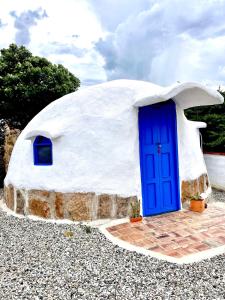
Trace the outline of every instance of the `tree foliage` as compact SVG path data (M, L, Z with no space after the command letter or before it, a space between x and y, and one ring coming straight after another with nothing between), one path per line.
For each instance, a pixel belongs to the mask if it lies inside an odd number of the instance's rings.
M31 52L23 46L18 47L17 45L11 44L8 49L1 49L0 62L0 118L9 120L12 123L17 123L16 127L23 128L29 121L33 117L49 103L66 94L77 90L80 85L80 81L76 77L60 64L58 65L53 64L43 57L33 56Z
M207 128L201 130L202 135L203 139L203 148L205 151L218 152L225 152L225 102L224 104L208 106L191 108L185 111L185 114L188 119L196 121L202 121L207 123ZM219 91L224 98L225 96L225 91L221 91L219 88L218 92Z

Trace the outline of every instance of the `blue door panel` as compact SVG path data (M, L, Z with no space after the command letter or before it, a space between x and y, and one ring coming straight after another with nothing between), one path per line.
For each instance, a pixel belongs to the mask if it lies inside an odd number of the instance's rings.
M145 169L147 182L149 180L151 181L155 179L155 159L153 154L147 154L145 158L146 160ZM146 167L148 166L150 165L153 167L151 168Z
M171 184L171 180L167 180L169 181L163 181L162 184L163 195L162 193L163 199L163 206L164 208L168 208L173 207L172 190Z
M177 139L176 116L175 103L171 100L166 102L143 107L139 109L139 129L140 151L141 174L142 184L143 212L144 216L152 215L180 209L179 190L178 157L177 150Z
M147 197L149 197L149 200L151 201L148 201L146 206L147 210L153 210L157 208L157 204L156 189L156 184L154 183L148 183L147 186ZM150 196L151 194L151 197L148 196Z
M161 156L161 161L162 179L170 177L171 172L170 171L171 166L170 161L170 153L162 153Z

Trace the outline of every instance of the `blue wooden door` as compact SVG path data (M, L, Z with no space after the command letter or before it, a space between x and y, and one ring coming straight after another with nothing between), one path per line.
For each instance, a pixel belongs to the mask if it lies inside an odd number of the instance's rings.
M178 162L177 141L176 113L175 103L171 100L165 102L139 108L139 130L140 152L141 175L142 185L143 215L146 216L178 210L180 208Z

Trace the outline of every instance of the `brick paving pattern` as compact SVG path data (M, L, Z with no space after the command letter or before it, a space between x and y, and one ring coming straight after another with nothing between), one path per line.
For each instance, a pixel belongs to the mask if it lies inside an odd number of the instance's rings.
M166 214L144 218L142 222L134 223L126 223L106 228L113 236L137 246L143 247L149 250L173 257L179 258L202 251L225 245L225 209L211 206L202 213L197 213L186 210L168 213Z

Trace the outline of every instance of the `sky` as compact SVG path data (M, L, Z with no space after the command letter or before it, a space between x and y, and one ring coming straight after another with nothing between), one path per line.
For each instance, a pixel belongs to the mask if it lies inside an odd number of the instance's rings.
M44 56L52 62L62 64L81 80L82 86L91 85L109 80L124 78L149 81L164 86L177 82L192 81L197 81L214 87L225 86L225 0L95 0L38 0L34 1L26 0L0 0L0 49L8 47L12 43L25 46L35 55Z

